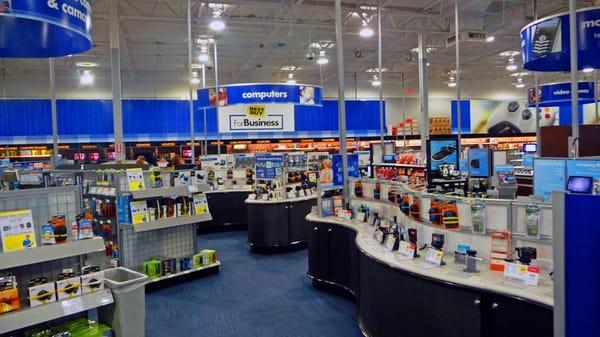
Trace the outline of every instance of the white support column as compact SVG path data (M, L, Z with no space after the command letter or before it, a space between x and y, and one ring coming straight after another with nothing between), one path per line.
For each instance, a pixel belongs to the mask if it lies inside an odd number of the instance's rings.
M125 149L123 137L122 99L122 85L120 61L120 25L118 13L118 0L110 0L109 11L110 50L111 54L111 68L112 90L113 117L114 137L114 142L116 154L116 161L125 160Z
M344 72L343 39L342 15L341 0L335 0L335 27L336 35L337 57L338 94L338 108L339 130L340 153L342 156L342 168L344 185L343 188L343 193L344 201L348 202L349 195L348 182L347 150L346 135L345 95Z
M461 111L460 72L460 38L459 17L458 2L455 2L455 47L456 69L456 86L457 108L457 115L458 137L458 155L460 160L462 153L462 115Z
M418 33L418 46L419 62L418 67L419 75L419 86L420 108L420 128L421 148L422 158L426 158L426 144L429 137L429 111L428 80L426 49L427 42L424 33ZM403 92L403 105L404 103L404 96L407 92ZM404 74L403 77L403 87L405 86L404 79Z
M191 5L191 0L188 0L188 11L187 16L188 34L188 71L189 79L188 77L189 93L189 103L190 125L191 153L192 163L193 165L195 161L195 130L194 119L193 96L193 87L191 82L192 78L192 42Z
M577 33L578 29L576 23L576 0L569 0L569 21L570 43L570 68L571 90L572 136L569 140L569 157L578 157L579 131L579 125L578 102L579 98L578 91L578 57L577 53L578 49L577 44Z
M57 112L56 95L55 69L55 63L53 58L49 58L49 63L50 84L51 104L51 118L52 130L53 144L52 165L53 169L57 167L59 153L58 142ZM8 157L8 150L7 155Z
M378 0L377 8L378 24L378 78L380 82L379 91L379 104L380 126L380 140L382 149L385 149L384 144L385 129L384 116L383 88L383 83L382 60L382 29L381 6L381 2L382 1Z
M217 97L216 112L217 110L217 150L218 148L217 153L219 156L221 153L221 139L219 129L219 101L218 97L219 95L219 90L218 67L218 63L217 42L215 37L214 42L214 65L215 85L215 89Z

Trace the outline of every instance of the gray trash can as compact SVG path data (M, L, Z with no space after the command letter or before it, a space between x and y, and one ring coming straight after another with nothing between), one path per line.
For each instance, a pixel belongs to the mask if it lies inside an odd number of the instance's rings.
M99 311L100 320L105 323L111 325L116 334L116 337L144 337L145 333L145 285L148 279L147 275L122 267L108 269L103 271L105 279L105 286L112 291L114 299L114 304L102 307Z

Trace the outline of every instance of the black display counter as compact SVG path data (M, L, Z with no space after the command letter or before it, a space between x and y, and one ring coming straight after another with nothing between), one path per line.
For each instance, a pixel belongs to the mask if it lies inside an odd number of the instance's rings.
M263 252L277 252L286 251L292 249L298 249L306 247L307 242L310 231L310 225L305 218L306 214L310 213L312 207L316 205L316 196L312 196L303 198L273 201L256 200L246 199L246 204L248 224L248 243L254 251Z
M306 218L312 223L308 250L309 260L308 274L316 288L337 288L355 298L358 306L358 324L365 335L371 337L494 337L509 336L552 337L553 333L552 287L547 285L526 289L502 283L502 273L487 271L485 266L481 266L481 275L463 279L452 273L451 261L445 267L427 271L418 269L416 261L400 261L372 239L372 227L332 218L322 218L310 213Z
M203 233L216 232L234 230L246 230L248 221L245 201L252 191L246 190L216 190L214 191L205 192L207 199L209 209L212 216L213 220L208 222L202 223L198 225L198 232Z

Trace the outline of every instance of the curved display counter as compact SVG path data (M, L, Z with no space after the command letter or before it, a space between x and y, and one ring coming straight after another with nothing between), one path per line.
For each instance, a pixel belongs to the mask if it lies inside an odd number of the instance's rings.
M199 225L198 232L209 232L233 230L243 230L247 228L248 223L245 200L252 191L244 189L237 189L233 190L217 190L205 192L210 212L214 220Z
M316 195L306 197L293 199L279 200L262 200L246 199L246 204L248 224L248 243L254 251L273 252L305 247L307 242L310 231L310 226L305 218L306 214L311 212L312 207L316 205Z
M398 253L388 251L372 238L374 228L365 224L333 218L323 218L311 213L306 218L311 223L312 229L309 244L309 268L308 275L316 285L333 285L345 290L357 298L358 306L358 323L365 335L373 337L402 336L427 337L512 336L547 337L553 335L553 293L552 282L546 277L541 277L539 287L533 287L503 282L502 273L489 271L486 264L480 266L481 273L467 274L461 271L465 266L455 264L447 257L445 267L424 270L420 265L424 261L423 257L413 260L402 260Z

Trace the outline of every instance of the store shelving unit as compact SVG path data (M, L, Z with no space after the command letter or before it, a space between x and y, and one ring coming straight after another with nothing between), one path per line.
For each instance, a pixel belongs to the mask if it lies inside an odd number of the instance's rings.
M162 219L150 222L140 223L142 224L131 225L136 233L157 230L173 227L181 226L191 224L195 224L200 222L211 221L213 217L209 214L201 214L197 215L184 216L173 218ZM130 224L121 224L125 226Z
M0 253L0 270L13 268L60 259L83 255L91 253L100 252L105 249L103 240L100 236L86 240L81 240L69 241L63 244L59 244L43 246L12 252Z
M159 283L164 281L178 278L183 277L183 276L210 270L213 269L219 268L221 264L219 260L216 263L184 271L151 279L149 282L150 284L155 283Z
M5 334L43 323L80 313L114 303L112 293L107 289L73 298L35 307L28 307L27 290L27 280L38 277L45 277L49 280L54 280L57 274L68 268L73 268L77 270L84 264L88 255L104 252L105 247L102 237L96 237L86 240L69 240L65 243L38 247L17 251L0 253L0 272L4 274L13 274L17 280L21 310L0 314L0 336ZM44 223L54 215L65 215L68 220L74 219L81 209L81 190L79 186L68 186L9 191L0 193L0 211L7 211L23 209L31 209L37 237L39 238L39 226Z
M73 298L35 307L26 308L21 310L0 315L0 334L22 329L42 323L94 309L114 303L113 295L109 289L103 289L97 292L83 295Z

